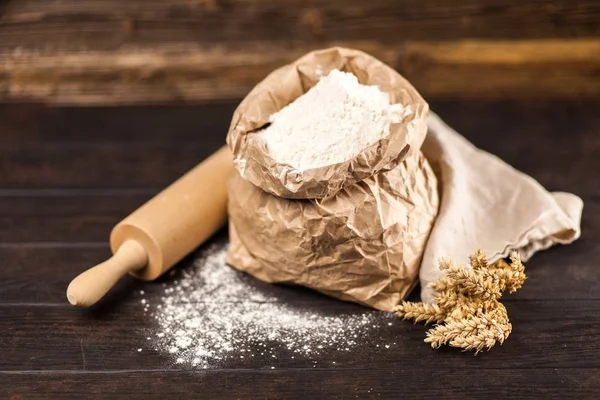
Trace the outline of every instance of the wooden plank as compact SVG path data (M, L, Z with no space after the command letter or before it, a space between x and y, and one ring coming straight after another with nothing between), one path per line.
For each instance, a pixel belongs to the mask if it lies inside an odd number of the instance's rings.
M224 143L225 132L229 123L234 103L227 103L218 107L201 107L187 106L179 111L170 107L162 113L159 108L132 108L132 117L128 119L125 110L97 108L90 109L62 108L36 112L32 116L33 121L39 115L39 122L26 122L25 113L8 123L7 136L0 138L0 187L8 189L45 188L142 188L158 190L167 185ZM455 129L477 145L497 155L519 169L531 175L551 190L571 191L587 199L600 194L600 188L590 180L589 172L600 169L600 159L594 155L600 153L600 138L595 134L600 128L600 121L597 117L598 101L491 102L470 101L452 102L446 101L432 102L431 107ZM10 115L15 106L0 107L0 119Z
M301 56L315 47L308 45L265 45L258 42L243 45L227 46L201 46L193 44L169 45L147 49L142 47L126 48L110 52L102 51L57 52L45 53L24 51L4 55L5 62L0 65L0 99L32 100L71 105L161 103L177 101L205 101L219 99L236 99L245 96L251 88L273 70ZM349 46L366 50L389 62L393 61L387 53L391 54L389 47L373 43L353 42Z
M598 21L600 9L594 1L523 2L499 0L481 2L459 1L426 2L416 7L406 0L369 3L358 0L338 0L307 3L301 0L271 2L252 0L212 1L132 1L124 4L115 0L81 2L73 0L54 1L29 0L9 3L0 20L0 100L34 100L65 104L114 104L209 100L239 98L270 71L312 49L338 45L362 49L399 68L427 97L593 97L600 93L598 40L594 39L600 33Z
M110 256L107 240L110 228L108 226L99 242L46 242L0 243L0 261L4 267L0 269L0 304L34 303L42 305L66 304L65 290L70 280L85 269L100 262ZM600 277L592 260L600 259L600 247L595 239L600 231L600 205L596 202L588 208L588 217L584 218L584 236L576 242L566 247L558 247L539 253L526 264L529 279L521 290L512 295L505 296L507 301L568 299L569 300L600 300ZM103 304L108 307L114 306L116 302L129 304L137 301L133 292L141 289L145 290L150 299L157 299L162 294L163 288L161 284L170 282L173 278L166 276L155 283L145 283L128 278L119 284ZM256 288L274 296L293 296L295 302L317 303L323 301L322 296L286 287L270 285L255 281ZM175 269L178 273L192 266L202 249L200 249L178 265ZM227 239L226 231L221 231L209 243L224 243ZM84 238L91 234L81 229L81 234ZM412 295L415 300L419 290Z
M500 369L470 370L430 368L424 370L407 367L399 369L342 370L338 369L290 370L232 370L189 372L184 371L109 373L96 374L82 373L74 374L61 372L21 375L5 374L0 390L10 398L44 399L49 398L82 398L91 396L96 399L147 399L157 397L187 399L197 399L200 393L209 399L232 398L290 399L345 398L373 399L413 397L455 399L517 399L562 398L597 399L600 389L600 369L541 368L532 370L522 369Z
M1 124L0 145L32 143L70 143L77 142L94 143L112 141L120 143L124 146L132 142L151 142L160 143L172 141L196 141L201 142L214 140L225 137L237 102L227 102L206 104L201 107L177 105L147 106L139 107L49 107L38 104L0 104L0 118Z
M91 394L98 399L118 399L124 396L131 399L146 399L157 393L163 393L171 397L196 399L199 392L210 398L250 398L279 399L332 398L397 398L405 396L408 392L429 398L466 399L494 399L517 398L523 399L552 398L568 398L593 399L598 397L597 369L573 370L564 369L531 371L521 370L491 370L472 372L472 380L466 382L460 378L465 376L461 371L436 371L432 373L408 369L403 371L384 370L358 371L345 375L336 370L296 371L211 371L191 374L183 372L173 372L159 375L137 371L130 376L111 374L101 376L57 373L38 376L22 376L10 377L15 386L8 390L8 394L23 395L27 398L43 398L42 391L53 397L67 398L82 397Z
M431 109L439 114L446 123L477 146L496 155L514 167L532 176L549 190L573 192L586 200L600 196L600 184L590 175L590 171L600 170L600 136L596 135L600 128L600 119L594 115L600 104L596 101L579 100L567 102L523 101L519 102L507 101L490 102L478 101L444 102L431 102Z
M33 143L18 143L0 147L0 187L13 189L34 188L164 188L215 151L225 143L225 134L208 136L201 142L154 142L144 143L86 142L55 144Z
M9 244L30 243L36 244L51 243L106 243L111 229L117 223L152 197L156 191L82 191L21 191L13 192L0 191L0 246Z
M157 191L148 190L130 192L121 190L111 191L96 190L88 191L50 191L28 190L26 191L0 191L0 234L0 246L21 245L26 248L28 243L33 246L51 243L71 243L75 244L96 243L105 243L112 226L150 199ZM585 207L585 212L582 225L585 232L600 232L600 199L588 198Z
M195 132L194 119L205 121L215 108L183 107L183 111L172 108L161 121L153 116L159 108L146 107L125 109L42 109L32 116L42 115L40 125L15 122L7 140L0 148L0 168L5 186L13 185L14 189L0 191L0 234L2 269L0 282L3 301L16 301L22 296L40 302L64 302L63 291L70 278L86 267L108 256L106 242L111 226L206 154L203 139L191 140L197 135L203 138L202 131ZM583 298L587 295L598 298L598 276L589 271L589 260L598 259L595 238L600 227L598 203L600 189L590 177L589 171L598 170L600 161L594 154L599 153L597 102L433 102L432 109L440 113L448 123L479 146L495 153L517 167L531 174L550 189L571 191L583 197L586 202L583 220L583 238L571 246L541 253L529 264L530 282L516 295L516 299ZM185 146L168 144L170 123L177 126L177 118L189 119L179 122L180 127L173 130L173 140L185 139ZM105 163L98 162L98 144L112 150ZM226 124L228 105L215 114L215 124ZM85 189L35 189L47 184ZM117 122L126 118L127 110L131 110L132 119L122 126ZM4 107L0 117L10 115L15 106ZM87 135L79 136L79 132L89 132L94 142L89 144ZM106 123L111 129L96 128L103 121L114 121ZM162 157L180 164L152 161ZM17 180L14 171L18 171L27 179ZM83 160L84 164L74 169L75 160ZM19 134L25 138L23 146L18 143ZM137 185L154 189L130 189ZM39 273L49 278L40 282ZM27 121L25 113L17 121ZM132 170L129 166L133 160L136 165ZM5 154L14 154L12 161Z
M42 0L20 0L10 2L0 21L0 48L12 50L16 48L110 50L129 45L155 46L165 43L222 43L227 44L260 41L270 44L302 43L313 47L328 41L362 41L396 43L407 40L453 40L467 38L505 39L594 37L600 33L598 22L600 10L594 0L582 0L575 2L564 0L522 2L517 0L456 1L444 0L416 4L408 0L391 0L372 2L357 0L317 0L309 2L298 0L265 1L259 0L215 0L203 1L174 0L167 2L156 0L142 0L123 2L115 0L94 0L83 2L75 0L46 1Z
M587 300L571 301L558 300L546 301L508 302L507 307L514 331L504 345L479 356L449 348L436 351L424 342L426 327L397 319L389 314L368 310L356 305L325 298L318 302L295 302L295 296L281 297L299 312L343 315L366 312L374 314L374 326L367 335L356 337L357 344L350 352L324 349L323 353L304 356L291 352L274 340L270 345L276 359L269 354L262 356L258 347L250 343L251 351L256 357L230 357L215 368L222 369L320 368L367 369L382 367L388 369L401 369L405 368L428 369L434 364L440 368L452 367L456 370L480 368L600 368L600 359L596 356L600 350L600 302ZM143 306L139 304L121 304L100 311L76 309L68 305L49 307L31 305L15 306L0 306L0 322L4 328L0 331L0 371L86 370L91 371L148 370L179 369L170 354L154 350L151 343L157 332L152 316L143 312Z
M463 102L452 105L443 102L432 105L449 123L476 143L515 163L553 188L573 190L585 197L584 238L569 247L552 249L537 256L528 264L529 280L521 291L505 300L515 330L504 346L476 357L450 349L435 352L422 342L426 328L395 319L361 340L351 353L328 352L312 359L290 357L283 349L277 350L277 363L265 358L228 360L218 370L184 371L168 357L151 349L146 338L153 333L153 319L143 313L137 291L143 288L150 303L158 301L169 278L148 285L125 278L100 306L89 310L77 310L67 305L63 294L69 279L83 268L109 255L105 243L86 241L100 236L102 230L136 201L154 193L148 186L169 178L165 175L154 176L153 168L142 167L126 177L143 180L144 186L107 186L87 163L81 172L71 172L62 158L69 153L84 151L79 160L94 154L93 146L99 146L101 155L108 149L133 149L138 158L120 150L109 150L118 156L111 166L99 163L96 168L117 172L117 166L135 161L161 169L161 164L147 164L141 154L155 156L162 147L167 154L178 153L174 144L181 134L181 146L194 148L181 157L196 157L193 149L205 149L203 139L192 137L193 123L183 121L170 141L167 122L152 118L144 125L144 111L136 110L136 120L123 127L117 121L127 116L88 110L71 123L70 112L59 110L38 126L16 121L13 137L0 136L0 177L10 183L12 171L6 153L26 162L33 148L36 159L29 165L61 167L46 177L56 186L41 186L42 180L0 188L0 226L5 227L0 246L0 395L9 398L76 398L85 396L99 398L197 397L200 391L209 398L224 397L392 397L407 395L466 398L545 398L558 397L597 398L600 392L598 354L600 347L600 278L594 263L600 256L596 237L600 228L599 189L589 172L598 168L597 103L493 103ZM362 307L327 298L304 289L270 285L255 281L256 288L304 310L333 313L364 312ZM105 137L92 128L93 143L76 133L112 114L114 121ZM23 228L11 243L9 233L22 219ZM194 117L194 112L172 112L171 116ZM49 242L51 231L65 240ZM153 134L152 125L157 123L163 127ZM190 267L193 256L180 265ZM396 343L388 349L377 344ZM18 131L24 132L24 140L19 142ZM198 110L197 119L207 115ZM223 231L217 240L226 240Z
M111 51L19 51L5 54L0 65L0 101L39 101L70 105L164 103L180 101L200 101L241 98L271 71L313 49L335 45L357 48L368 52L398 69L428 98L592 98L600 95L600 41L596 39L572 39L568 40L502 41L468 41L423 43L415 42L398 42L391 44L361 40L323 42L316 46L310 44L286 45L251 42L246 44L216 45L181 44L147 48L139 46Z
M596 97L600 92L600 80L598 76L600 69L600 40L591 40L505 41L470 41L426 43L407 43L403 48L398 61L397 67L416 88L423 93L434 98L453 97L540 98L554 97L577 98Z
M100 242L48 242L26 243L0 243L0 260L5 267L0 270L0 305L22 305L33 304L41 306L66 306L65 290L71 279L86 269L104 260L111 255L107 240ZM100 309L117 307L122 304L137 304L139 300L136 296L137 291L144 289L150 302L159 299L164 290L163 284L171 282L187 269L191 268L207 246L218 243L223 244L227 241L227 231L223 229L215 234L206 244L179 263L174 269L172 274L167 274L153 282L142 282L129 277L123 278L99 305ZM330 299L307 289L274 285L254 280L253 285L257 290L274 297L291 296L295 303L321 303ZM232 301L241 300L245 297L235 298L231 297Z

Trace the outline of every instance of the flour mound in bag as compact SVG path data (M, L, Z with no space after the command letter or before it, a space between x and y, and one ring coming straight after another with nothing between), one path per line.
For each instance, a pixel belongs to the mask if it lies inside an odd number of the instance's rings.
M389 95L375 86L360 85L356 76L351 73L334 69L307 92L269 118L270 125L257 134L265 141L267 151L277 162L289 164L293 167L302 170L329 165L348 160L370 145L380 140L390 133L390 122L400 119L401 105L390 106Z

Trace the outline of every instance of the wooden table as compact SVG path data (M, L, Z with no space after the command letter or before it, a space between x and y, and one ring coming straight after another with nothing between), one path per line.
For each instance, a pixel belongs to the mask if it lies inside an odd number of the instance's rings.
M476 356L451 349L433 350L423 342L426 327L399 320L350 352L336 355L336 365L317 357L318 369L308 359L280 360L276 369L270 369L271 361L256 357L253 361L231 362L219 369L190 370L174 365L168 357L147 348L141 329L152 327L152 321L144 315L134 292L144 289L149 300L160 295L159 285L125 278L100 306L87 311L68 306L64 291L72 276L110 255L107 240L110 228L123 217L221 145L235 103L194 106L148 106L133 108L51 108L33 105L0 105L0 398L34 398L312 398L323 397L346 398L524 398L600 398L600 113L600 102L511 102L449 101L432 103L432 109L477 145L494 153L537 179L550 190L563 190L579 194L585 201L582 238L571 246L554 248L535 256L527 265L528 280L522 290L504 300L515 329L504 346ZM346 311L358 307L314 294L314 307ZM386 350L372 346L378 338L397 341L399 345ZM298 291L288 290L291 302Z

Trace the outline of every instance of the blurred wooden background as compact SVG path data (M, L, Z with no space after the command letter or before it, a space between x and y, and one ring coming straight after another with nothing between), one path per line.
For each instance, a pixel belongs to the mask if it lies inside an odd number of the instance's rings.
M398 69L428 98L587 98L600 96L600 0L525 1L521 0L313 0L0 0L0 101L39 101L62 104L128 104L185 101L200 102L221 99L239 99L271 70L313 49L339 45L365 50Z

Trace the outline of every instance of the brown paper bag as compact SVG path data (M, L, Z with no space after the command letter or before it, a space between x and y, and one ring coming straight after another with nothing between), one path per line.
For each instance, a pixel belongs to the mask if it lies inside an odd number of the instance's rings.
M229 192L230 246L227 259L228 263L265 281L303 285L338 298L357 302L388 311L407 295L417 281L420 262L427 239L437 213L438 199L436 179L428 163L419 150L426 133L428 106L412 86L396 72L371 56L355 50L334 48L310 53L291 64L277 70L256 86L242 102L234 114L227 140L233 152L235 165L239 175L231 181ZM375 85L389 94L392 103L399 103L410 109L410 114L399 123L392 125L389 135L346 162L299 172L290 165L277 163L269 155L263 143L254 133L266 125L271 114L278 111L316 84L320 76L326 75L335 68L354 73L362 84Z

